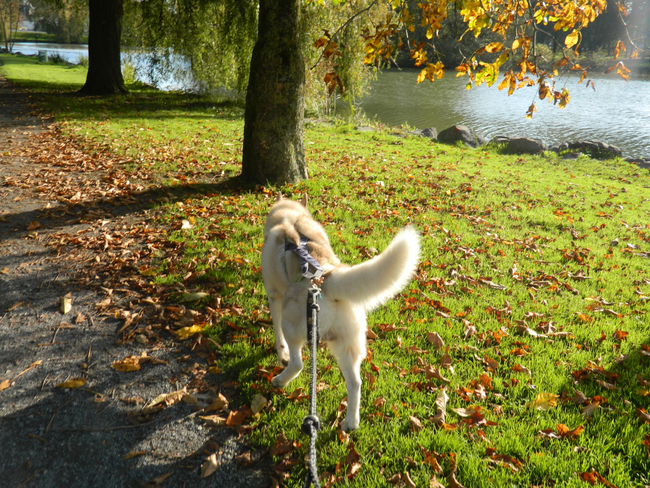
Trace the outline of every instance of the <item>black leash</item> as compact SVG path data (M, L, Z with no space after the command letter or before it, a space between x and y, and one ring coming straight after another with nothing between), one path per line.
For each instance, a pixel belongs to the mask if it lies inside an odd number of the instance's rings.
M316 488L320 488L316 463L317 454L316 449L317 432L320 428L320 421L316 409L317 352L318 346L318 316L319 306L317 301L320 294L320 290L317 286L313 285L308 291L307 314L307 335L308 341L311 347L311 373L310 396L310 414L304 418L301 429L304 434L310 436L310 442L308 456L308 469L303 488L307 488L312 485Z

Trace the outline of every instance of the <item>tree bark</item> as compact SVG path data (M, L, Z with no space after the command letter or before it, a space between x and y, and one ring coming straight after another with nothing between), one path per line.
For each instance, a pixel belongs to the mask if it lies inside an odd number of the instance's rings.
M247 182L261 184L276 184L295 183L308 177L304 156L303 137L304 93L304 65L299 42L300 0L260 0L258 38L253 51L246 101L242 173L241 178Z
M127 93L121 71L121 40L123 9L123 0L89 0L89 33L88 44L89 66L86 82L79 92L89 95L107 95L121 93Z

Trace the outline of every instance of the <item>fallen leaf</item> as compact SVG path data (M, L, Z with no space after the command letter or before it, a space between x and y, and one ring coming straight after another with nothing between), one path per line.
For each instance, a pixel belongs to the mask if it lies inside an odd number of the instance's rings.
M437 407L437 411L433 419L436 424L445 423L446 417L446 413L447 403L449 398L444 389L441 389L437 394L435 402L435 406Z
M540 392L534 401L531 405L536 410L546 411L553 407L557 406L557 397L555 394Z
M64 296L60 298L60 309L61 313L66 314L71 311L72 305L72 293L69 293Z
M226 419L218 415L210 415L208 416L200 416L200 418L206 422L209 426L214 427L218 427L222 426L226 424Z
M213 411L218 412L222 410L228 406L228 401L223 394L219 393L218 395L205 410L207 412Z
M646 422L650 423L650 414L649 414L642 408L636 408L636 411L638 418L644 422Z
M445 488L437 479L436 475L433 475L429 482L429 488Z
M125 456L121 459L126 460L139 456L147 454L146 453L146 451L131 451L125 455Z
M128 356L122 360L114 361L111 367L116 370L122 372L130 372L137 371L141 369L140 361L138 357L132 356Z
M170 406L182 400L187 393L185 388L169 393L162 394L155 398L149 405L149 407L153 407L159 405Z
M205 324L196 324L191 326L181 328L176 331L176 335L178 340L182 341L186 340L195 335L202 332L205 327Z
M453 408L452 410L460 416L466 418L464 417L469 417L475 413L480 412L483 408L477 405L475 405L467 408Z
M217 457L216 453L212 453L207 459L206 462L201 465L201 479L205 478L213 474L217 470L218 466Z
M41 224L37 221L33 221L27 226L27 230L32 231L37 229L41 227Z
M599 407L600 403L598 402L593 402L588 405L584 406L581 410L581 412L586 419L587 417L587 419L592 417L596 409Z
M56 388L60 388L69 389L79 388L85 385L88 382L84 379L80 378L74 378L76 379L69 380L62 383L58 385L56 385Z
M405 486L407 488L416 488L416 485L411 478L408 472L405 472L404 474Z
M408 420L409 422L409 430L412 432L419 432L423 427L421 422L418 418L413 416L409 416Z
M11 380L7 379L0 381L0 391L1 391L10 387L11 385Z
M182 300L180 301L184 302L201 300L200 299L209 297L210 295L209 293L201 292L195 292L184 296Z
M430 332L428 333L427 334L427 340L432 344L435 349L439 350L443 348L444 348L444 342L441 337L437 332Z
M250 409L245 408L237 411L236 410L230 411L228 417L226 421L226 425L231 426L235 426L239 425L245 421L249 417L251 413Z
M254 415L260 412L264 407L267 404L268 400L262 395L258 393L254 397L251 402L251 409Z

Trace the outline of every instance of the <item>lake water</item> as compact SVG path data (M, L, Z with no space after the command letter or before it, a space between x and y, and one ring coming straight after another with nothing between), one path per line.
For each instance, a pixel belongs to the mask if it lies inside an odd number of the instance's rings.
M82 56L87 58L88 54L88 50L86 45L72 44L42 43L31 43L26 42L22 43L15 43L13 47L13 52L28 55L37 55L39 51L46 51L50 57L55 54L60 55L64 60L70 63L78 64Z
M383 71L372 84L370 93L361 100L361 107L367 116L389 125L399 126L405 124L417 128L435 127L439 131L456 124L468 125L488 140L497 135L538 138L550 145L565 141L593 139L620 147L625 157L650 159L650 77L632 78L627 82L616 76L592 76L596 90L586 87L586 80L578 86L576 78L568 80L566 85L571 95L571 102L563 109L538 99L536 89L530 86L516 91L510 96L494 87L481 86L466 90L467 77L455 78L452 70L440 81L416 83L417 70L391 70ZM55 44L16 43L13 51L25 54L36 54L44 49L50 55L57 53L68 62L78 63L81 56L87 56L87 46ZM178 81L158 80L155 84L160 88L169 90L182 88ZM143 55L135 55L131 62L136 66L147 67L147 62ZM531 120L525 118L525 112L534 100L538 109ZM140 81L154 83L143 68L137 75Z
M385 124L397 126L404 124L417 128L435 127L439 132L455 124L468 125L488 140L495 136L539 138L549 145L558 142L588 139L602 141L619 147L626 157L650 159L650 77L631 79L627 82L618 77L592 76L596 89L586 87L586 80L578 86L576 77L567 81L566 86L572 98L564 110L538 98L535 87L521 88L508 97L507 91L498 91L496 84L490 88L484 85L466 90L467 77L455 78L455 71L448 71L443 79L416 84L417 71L391 69L381 73L372 84L370 93L361 100L361 107L369 118L378 120ZM537 110L532 119L525 119L526 111L534 100Z

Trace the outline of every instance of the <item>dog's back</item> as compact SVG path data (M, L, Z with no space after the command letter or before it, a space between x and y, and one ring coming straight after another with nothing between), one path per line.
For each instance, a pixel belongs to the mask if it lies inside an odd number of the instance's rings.
M307 245L309 252L323 267L330 268L337 266L340 262L332 250L328 237L321 225L313 220L305 205L307 201L299 202L279 198L268 215L264 231L265 240L262 255L262 265L264 282L268 293L269 287L283 295L290 284L299 280L302 275L299 259L293 252L286 250L286 243L291 242L297 246L300 244L300 235L305 236L309 241Z

